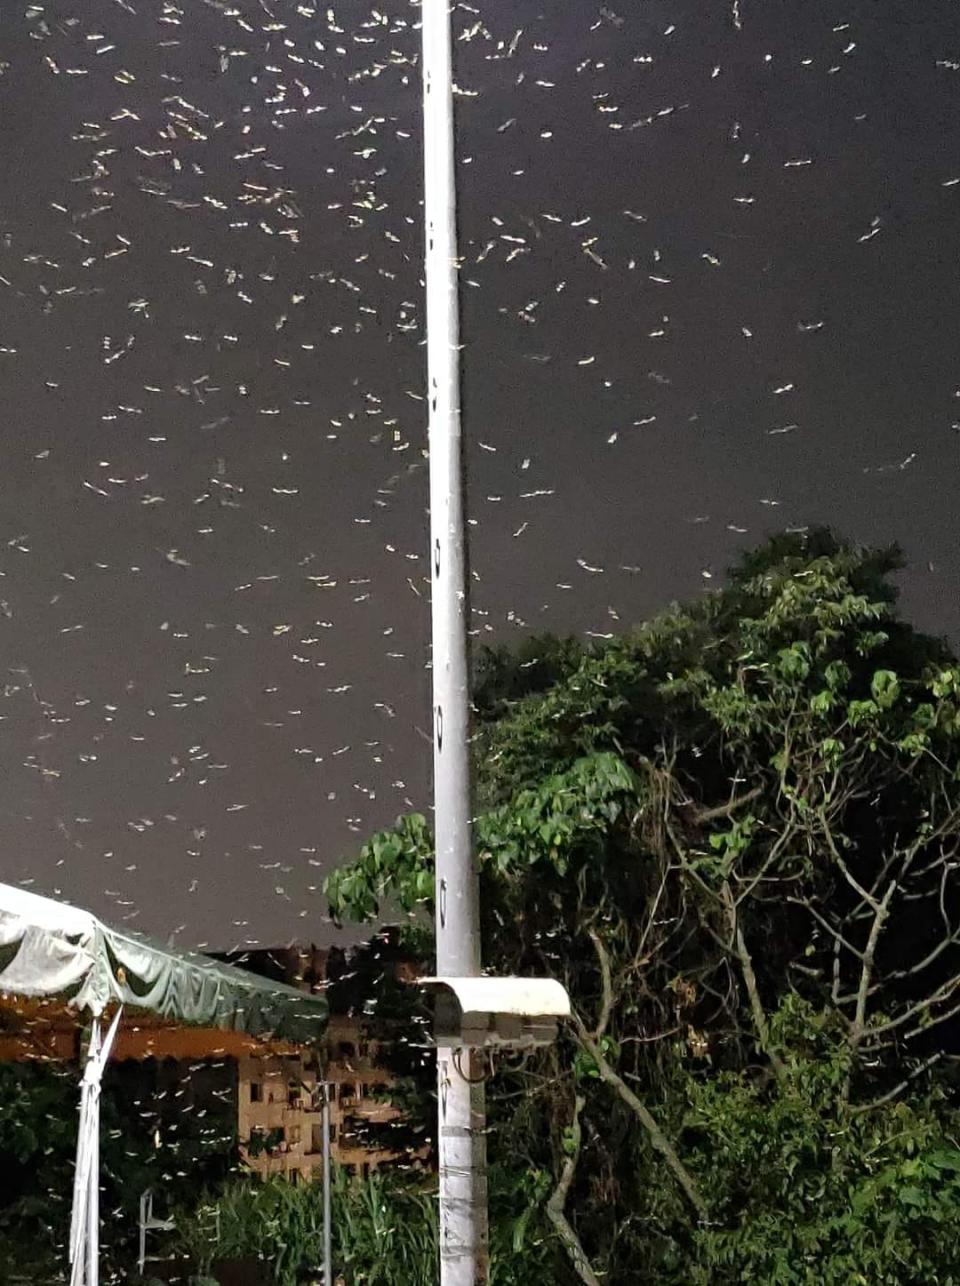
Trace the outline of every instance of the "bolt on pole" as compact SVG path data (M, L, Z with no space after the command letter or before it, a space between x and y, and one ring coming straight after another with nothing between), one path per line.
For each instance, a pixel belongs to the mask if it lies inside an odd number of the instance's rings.
M422 44L426 318L428 370L433 714L434 718L434 823L435 829L437 974L469 977L480 973L479 887L472 842L469 735L468 606L460 400L460 351L451 23L447 0L421 0ZM438 1040L438 1107L440 1286L485 1286L488 1280L488 1253L485 1098L480 1053Z

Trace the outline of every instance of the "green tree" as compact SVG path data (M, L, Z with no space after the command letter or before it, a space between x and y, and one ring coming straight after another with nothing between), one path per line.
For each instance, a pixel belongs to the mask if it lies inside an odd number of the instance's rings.
M898 617L892 574L901 566L898 551L859 549L821 530L780 536L746 557L721 592L589 651L558 644L548 681L517 692L518 672L501 656L486 672L477 733L478 813L476 822L487 960L500 972L553 973L571 990L575 1018L556 1047L494 1083L492 1154L552 1177L550 1190L530 1217L551 1228L557 1281L960 1282L960 1251L938 1230L960 1214L951 1069L960 1012L960 666L944 643L920 634ZM422 943L424 917L432 914L432 840L426 819L408 814L328 879L327 892L335 916L364 920L398 907Z
M153 1062L108 1064L101 1100L101 1242L105 1281L114 1270L127 1276L135 1255L139 1199L145 1188L155 1188L160 1203L196 1201L208 1187L219 1185L236 1166L235 1105L214 1094L195 1104L174 1090L182 1077L196 1079L196 1069L161 1080L162 1066ZM0 1282L27 1263L33 1264L37 1280L52 1283L65 1279L80 1089L78 1067L49 1061L0 1064Z

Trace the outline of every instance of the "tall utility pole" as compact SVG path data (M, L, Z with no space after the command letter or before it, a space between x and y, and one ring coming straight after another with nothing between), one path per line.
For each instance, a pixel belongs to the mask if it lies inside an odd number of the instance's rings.
M425 262L429 421L430 524L432 583L432 680L433 684L437 974L466 977L480 974L479 886L472 841L469 739L468 617L460 397L459 309L451 26L447 0L421 0L425 195ZM488 1280L488 1252L485 1106L482 1053L438 1039L438 1114L440 1262L440 1286L483 1286Z

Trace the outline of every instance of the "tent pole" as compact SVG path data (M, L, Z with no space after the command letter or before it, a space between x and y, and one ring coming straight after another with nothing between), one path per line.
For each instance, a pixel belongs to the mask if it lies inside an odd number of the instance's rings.
M97 1081L91 1092L94 1096L94 1108L91 1135L87 1206L87 1274L85 1286L98 1286L99 1280L99 1181L100 1151L100 1093L101 1083L98 1075ZM98 1038L96 1043L99 1048L99 1024L97 1023Z
M122 1011L118 1009L105 1039L101 1041L99 1017L93 1019L81 1087L81 1101L70 1237L71 1286L99 1286L99 1195L100 1105L102 1076L114 1042Z
M90 1255L91 1199L96 1189L91 1182L91 1166L94 1159L91 1151L92 1133L93 1098L100 1046L100 1027L98 1017L93 1017L84 1055L81 1082L81 1098L70 1235L71 1286L96 1286Z

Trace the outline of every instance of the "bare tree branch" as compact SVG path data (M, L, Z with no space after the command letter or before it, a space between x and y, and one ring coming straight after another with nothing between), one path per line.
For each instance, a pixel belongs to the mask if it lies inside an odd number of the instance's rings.
M607 1029L614 1004L614 996L609 955L600 936L591 927L588 932L595 949L599 962L601 975L602 995L600 1011L594 1031L594 1040L599 1041Z
M733 798L725 804L716 806L693 813L691 819L695 825L701 826L712 821L728 817L762 795L764 789L763 785L758 785L740 796Z
M850 1052L856 1057L866 1029L867 1003L870 990L877 945L889 912L889 905L897 886L897 880L891 880L882 898L876 907L863 956L855 1010L848 1038ZM844 1105L849 1104L852 1076L852 1067L847 1071L841 1093L841 1100Z
M672 1145L649 1110L608 1062L582 1021L575 1015L574 1020L583 1047L595 1063L601 1080L610 1085L634 1114L647 1132L654 1147L660 1152L683 1191L701 1219L706 1220L708 1216L707 1208L692 1177L686 1169Z
M746 989L755 1026L761 1047L766 1054L778 1078L783 1078L786 1068L772 1045L766 1015L761 1000L752 961L739 921L736 903L728 881L724 881L722 892L726 908L731 935Z
M660 1152L682 1189L702 1220L707 1218L707 1208L692 1177L683 1164L673 1146L649 1110L606 1059L599 1045L610 1017L614 1001L612 978L608 953L599 935L590 929L590 937L597 955L601 973L602 989L601 1011L596 1028L591 1032L580 1017L574 1011L573 1018L581 1044L596 1065L600 1079L612 1087L637 1118L647 1132L654 1147Z
M565 1204L576 1170L580 1155L582 1136L580 1118L585 1102L583 1095L577 1094L575 1098L573 1117L570 1128L570 1149L565 1158L558 1183L546 1205L546 1213L566 1251L576 1273L585 1286L601 1286L600 1281L593 1269L576 1232L565 1213Z
M881 900L876 906L875 912L863 956L858 990L856 1008L849 1036L850 1049L855 1052L865 1031L867 1002L877 945L889 912L889 905L898 883L894 880L890 882Z

